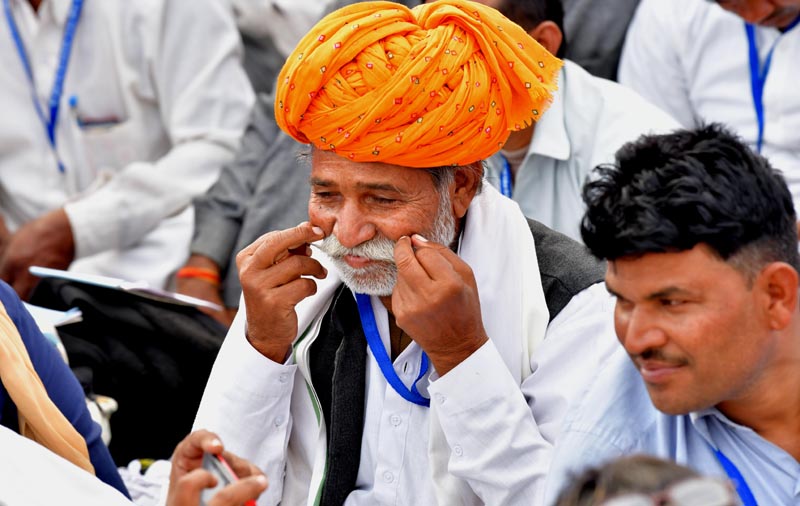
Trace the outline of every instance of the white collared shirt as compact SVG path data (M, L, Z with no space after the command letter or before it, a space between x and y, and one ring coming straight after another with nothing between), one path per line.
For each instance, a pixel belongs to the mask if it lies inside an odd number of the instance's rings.
M565 60L559 78L559 86L550 107L536 124L528 152L515 177L512 196L526 216L580 241L579 224L584 212L581 196L581 189L592 170L601 163L611 163L618 148L646 133L664 133L680 127L678 123L667 114L632 91L611 81L593 76L571 61ZM503 163L499 153L488 160L487 180L498 188Z
M729 126L751 146L755 149L758 128L751 88L748 41L743 20L712 2L692 0L642 0L629 28L620 64L619 79L673 115L688 129L704 122L721 122ZM800 94L796 88L800 78L800 26L782 35L778 29L758 26L754 28L762 66L770 47L776 42L763 93L765 126L762 152L776 169L780 169L786 179L796 207L800 204Z
M57 158L33 104L30 84L4 14L0 13L0 77L0 213L11 230L49 211L64 206L69 217L79 259L105 255L107 271L98 273L134 279L145 278L158 285L185 259L191 232L191 215L175 216L187 207L192 196L199 194L214 182L222 165L233 157L253 102L253 93L239 62L240 41L228 3L222 0L175 1L157 0L138 1L108 0L85 2L73 42L56 129L56 151L66 170L59 173ZM48 103L60 52L64 27L72 4L71 0L44 0L36 13L27 0L11 0L11 9L30 62L41 107L49 115ZM158 225L174 224L170 234L160 234L160 250L146 255L124 254L139 245L155 243Z

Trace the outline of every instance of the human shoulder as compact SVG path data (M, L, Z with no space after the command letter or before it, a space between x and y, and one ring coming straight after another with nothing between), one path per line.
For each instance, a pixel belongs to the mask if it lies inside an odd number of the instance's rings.
M567 118L567 123L580 125L585 123L594 124L599 127L593 133L596 147L602 149L610 144L616 144L616 147L645 133L664 133L680 127L679 123L669 114L652 103L630 88L613 81L591 75L577 64L568 61L564 63L567 84L566 97L566 108L568 115L573 116L591 114L592 117L574 118Z
M594 284L603 280L605 269L604 263L593 257L583 245L567 236L547 227L538 221L528 219L528 224L534 239L539 270L551 321L569 302L576 294Z
M610 357L600 363L582 396L570 405L565 415L559 436L555 443L546 494L552 501L570 477L589 467L594 466L621 455L640 452L654 453L654 433L661 417L652 405L641 378L622 347L618 347Z

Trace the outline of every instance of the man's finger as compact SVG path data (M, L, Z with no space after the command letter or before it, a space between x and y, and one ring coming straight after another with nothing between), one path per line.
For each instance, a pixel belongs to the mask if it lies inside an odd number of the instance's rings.
M306 244L322 239L325 235L319 227L313 226L308 222L304 222L293 228L267 233L240 251L237 257L237 263L242 262L252 263L256 267L266 268L273 265L289 255L291 250L295 250Z
M464 280L470 280L474 278L472 271L468 264L461 259L456 253L446 246L428 241L420 235L416 234L412 237L412 243L416 250L416 256L418 261L430 276L434 280L453 269ZM445 260L449 264L450 268L441 263L440 259Z
M208 503L208 506L237 506L249 501L257 499L268 487L268 483L267 478L263 475L258 475L243 479L228 485L214 495Z
M218 481L211 473L201 468L198 468L182 476L176 481L171 480L169 498L166 506L194 506L199 504L201 494L203 490L217 485Z
M223 453L223 457L230 466L238 478L242 479L254 476L264 475L264 473L256 466L249 461L225 450Z
M281 262L279 266L264 273L260 282L264 287L278 287L291 282L303 276L311 276L320 279L324 279L327 274L326 269L315 259L304 256L292 256Z
M173 468L177 471L183 471L187 472L200 467L204 452L213 453L219 453L223 451L223 446L217 435L209 431L201 429L191 433L182 440L177 446L173 454L172 459Z
M412 287L416 284L428 282L431 278L419 263L412 246L411 238L403 236L395 243L394 254L394 258L398 271L398 278L406 278Z
M268 267L276 264L290 255L292 250L321 239L324 237L323 231L318 227L312 226L310 223L306 222L294 228L275 232L269 239L263 242L253 254L253 260L256 266Z

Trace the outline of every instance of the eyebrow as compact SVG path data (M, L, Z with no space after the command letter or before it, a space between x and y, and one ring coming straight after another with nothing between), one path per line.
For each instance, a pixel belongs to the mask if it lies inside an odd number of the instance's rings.
M388 183L368 183L360 182L356 185L359 189L383 191L389 191L401 194L407 193L396 186ZM334 182L312 177L309 180L309 185L328 188L337 186Z
M671 296L680 295L686 296L691 295L691 292L685 289L673 286L671 286L650 294L645 297L645 300L656 300ZM615 297L628 300L624 296L619 294L612 288L611 288L606 281L606 288L609 294Z

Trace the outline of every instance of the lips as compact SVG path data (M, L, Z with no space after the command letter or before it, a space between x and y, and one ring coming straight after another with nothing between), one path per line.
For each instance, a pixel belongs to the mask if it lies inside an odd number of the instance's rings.
M673 362L668 362L652 360L637 359L636 365L642 377L646 383L655 385L665 383L670 380L673 376L683 368L685 364Z
M366 257L354 255L344 255L343 259L349 266L356 269L365 267L369 265L375 261L371 259Z

